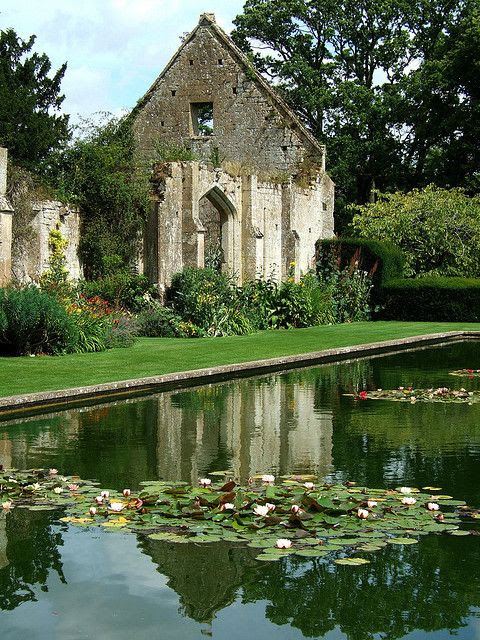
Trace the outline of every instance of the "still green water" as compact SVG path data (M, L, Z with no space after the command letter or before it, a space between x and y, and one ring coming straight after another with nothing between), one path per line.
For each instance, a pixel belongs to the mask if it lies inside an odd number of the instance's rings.
M222 545L171 545L129 534L74 528L58 521L62 513L16 511L0 515L0 639L45 639L186 640L206 637L233 640L324 638L361 640L369 638L480 639L480 538L424 537L418 545L385 549L369 556L372 564L357 568L337 566L320 559L289 558L277 563L255 562L252 550ZM312 472L327 480L353 480L371 487L432 485L480 507L480 405L405 404L380 401L356 402L342 394L360 389L444 386L480 389L480 379L467 380L447 375L453 368L480 368L480 342L470 342L403 354L231 382L141 399L0 423L0 463L12 468L55 467L64 473L99 479L103 488L136 488L141 480L159 478L196 482L210 471L228 469L243 481L256 472Z

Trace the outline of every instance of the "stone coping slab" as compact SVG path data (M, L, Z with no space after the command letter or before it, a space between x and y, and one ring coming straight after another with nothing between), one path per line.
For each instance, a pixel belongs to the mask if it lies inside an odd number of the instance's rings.
M448 332L422 335L306 353L218 366L135 379L117 381L82 387L17 395L0 398L0 416L33 411L37 412L61 405L79 405L90 401L113 400L123 397L202 385L230 379L327 363L341 362L347 360L392 352L462 341L466 339L480 339L480 331L452 331Z

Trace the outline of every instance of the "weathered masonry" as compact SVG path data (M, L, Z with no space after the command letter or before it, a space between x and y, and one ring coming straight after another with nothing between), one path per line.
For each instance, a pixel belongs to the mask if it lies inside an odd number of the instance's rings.
M144 265L152 280L162 287L169 284L172 275L185 266L202 266L216 262L241 282L258 276L284 278L293 264L296 278L312 266L315 240L333 235L334 185L325 171L325 150L302 124L291 110L251 65L249 61L228 36L216 23L213 14L202 14L198 25L185 39L181 47L134 110L134 132L139 155L149 162L162 160L154 170L154 209L147 229ZM182 157L194 158L182 162Z
M48 269L50 253L49 244L49 235L51 230L58 229L68 241L66 252L66 265L72 278L77 279L81 276L81 267L78 255L78 249L80 238L80 215L78 209L53 200L34 201L30 203L30 215L28 219L15 218L16 214L7 198L7 165L8 157L6 148L0 147L0 287L9 283L12 279L16 282L26 284L39 281L41 274ZM21 233L15 233L16 227Z

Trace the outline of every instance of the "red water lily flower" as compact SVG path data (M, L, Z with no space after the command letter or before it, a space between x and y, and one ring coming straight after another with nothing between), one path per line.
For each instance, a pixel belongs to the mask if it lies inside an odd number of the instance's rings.
M368 395L366 391L360 391L358 395L359 399L364 400L366 400L368 397Z

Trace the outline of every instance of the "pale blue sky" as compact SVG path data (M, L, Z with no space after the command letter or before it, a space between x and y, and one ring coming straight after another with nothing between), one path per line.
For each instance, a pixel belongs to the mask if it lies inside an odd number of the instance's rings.
M202 12L215 12L219 25L227 31L231 31L233 18L242 10L244 0L0 0L0 30L12 26L24 39L33 33L37 35L36 50L47 53L56 69L66 60L68 66L62 86L65 95L64 112L86 116L100 110L119 113L132 107L148 88L180 44L180 35L194 28Z

